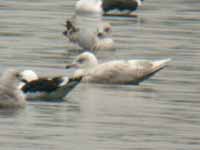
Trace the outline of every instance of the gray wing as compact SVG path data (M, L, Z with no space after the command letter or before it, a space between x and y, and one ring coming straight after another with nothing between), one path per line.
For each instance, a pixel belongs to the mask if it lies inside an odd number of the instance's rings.
M100 65L94 69L90 72L89 73L85 79L91 81L91 82L106 83L126 84L137 84L142 81L146 79L161 69L165 66L162 61L162 65L158 63L156 66L153 61L143 60L134 60L132 61L118 61L106 63Z
M0 101L6 101L6 100L15 98L15 93L11 90L13 89L10 89L5 86L1 84L0 87Z
M2 85L0 85L0 108L3 107L13 107L20 106L21 104L21 101L17 98L20 98L20 94L18 97L17 93L18 95L18 91L13 91L13 89L8 89L10 88L5 87ZM25 103L24 101L24 104L21 105L24 105ZM22 101L24 100L23 98Z

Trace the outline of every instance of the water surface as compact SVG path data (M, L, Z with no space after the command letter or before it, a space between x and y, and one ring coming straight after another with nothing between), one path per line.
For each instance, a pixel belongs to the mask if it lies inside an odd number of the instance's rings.
M114 59L135 59L139 58L150 59L160 59L169 57L173 59L169 66L157 74L152 78L144 82L139 86L92 85L88 84L82 84L69 94L64 102L29 102L26 108L21 110L0 110L0 149L5 150L15 149L18 150L34 150L38 149L47 150L64 150L68 149L77 150L162 150L199 150L200 142L200 91L200 53L199 49L200 45L200 2L196 0L184 1L186 0L170 0L166 1L156 0L147 0L138 12L140 17L136 19L132 18L108 17L103 19L110 22L113 26L113 37L116 42L116 51L100 51L97 55L101 62ZM17 67L21 69L25 69L30 68L36 70L41 76L59 74L70 74L70 72L63 69L64 65L69 62L80 53L80 48L68 42L62 34L65 20L73 14L75 1L73 0L60 0L55 2L54 0L0 0L0 70L2 71L8 67Z

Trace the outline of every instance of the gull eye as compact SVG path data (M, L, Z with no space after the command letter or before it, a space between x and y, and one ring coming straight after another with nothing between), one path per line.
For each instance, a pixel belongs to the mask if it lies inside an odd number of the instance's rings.
M84 63L84 59L79 59L77 62L81 64Z
M110 27L109 29L108 27L103 30L106 32L110 32Z
M20 78L22 76L18 73L15 74L16 78Z
M69 32L65 31L64 30L63 35L67 36L69 34L67 33Z

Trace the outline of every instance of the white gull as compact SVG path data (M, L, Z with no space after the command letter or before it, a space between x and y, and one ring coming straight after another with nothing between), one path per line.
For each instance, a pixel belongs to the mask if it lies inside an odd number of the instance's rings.
M74 76L77 77L81 76L83 77L82 81L89 82L99 83L118 84L138 84L144 80L147 79L166 66L170 59L156 60L155 61L149 60L119 60L111 61L99 64L97 59L93 53L89 52L84 52L77 57L72 64L67 65L66 68L70 68L74 67L79 68L76 72L75 70Z

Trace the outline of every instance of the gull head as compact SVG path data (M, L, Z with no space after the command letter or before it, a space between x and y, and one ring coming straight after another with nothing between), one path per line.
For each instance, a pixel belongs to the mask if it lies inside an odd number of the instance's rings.
M3 73L1 80L2 78L2 83L6 84L7 85L11 85L9 86L14 85L15 85L20 81L22 81L22 77L19 70L12 68L11 68L7 70Z
M37 74L32 70L25 70L20 73L21 76L23 81L28 82L35 80L39 79L38 78Z
M86 13L87 15L87 13L91 15L94 14L101 14L103 13L102 10L103 12L102 7L102 1L100 0L80 0L76 2L76 6L75 7L76 13L81 14Z
M78 68L85 69L93 67L98 64L98 61L94 54L90 52L85 52L81 54L73 61L73 63L66 66L66 69L73 68Z
M112 28L111 24L106 22L106 23L103 24L103 31L108 34L110 34L112 32Z
M106 23L101 24L97 29L97 35L100 39L101 38L108 36L112 33L112 28L111 24L106 22Z

